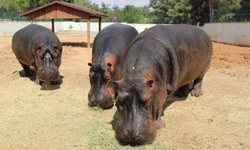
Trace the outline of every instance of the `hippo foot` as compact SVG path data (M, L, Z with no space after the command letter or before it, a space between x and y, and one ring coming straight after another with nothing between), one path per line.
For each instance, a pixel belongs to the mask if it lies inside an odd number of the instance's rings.
M198 97L204 94L203 93L201 90L194 90L194 88L191 92L191 96L194 96Z
M165 127L165 123L161 120L157 120L156 123L156 129L158 130Z

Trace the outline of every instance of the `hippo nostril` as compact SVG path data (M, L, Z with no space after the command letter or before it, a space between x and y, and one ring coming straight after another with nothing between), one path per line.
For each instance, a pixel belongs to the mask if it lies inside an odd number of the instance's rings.
M139 140L140 137L139 134L135 136L135 140Z
M126 137L123 132L122 137L122 138L126 138Z
M124 139L128 137L128 132L126 131L125 130L123 134L122 132L122 138L124 138Z

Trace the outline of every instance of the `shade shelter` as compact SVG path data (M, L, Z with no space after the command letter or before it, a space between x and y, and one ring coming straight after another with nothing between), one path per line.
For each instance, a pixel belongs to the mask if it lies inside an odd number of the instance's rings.
M101 29L101 21L102 17L108 17L108 15L89 9L81 6L70 3L59 1L53 1L53 2L46 4L31 10L25 12L21 14L21 17L25 16L29 17L31 24L33 24L33 19L52 19L52 30L54 33L54 19L87 19L87 47L90 48L90 19L99 19L99 32Z

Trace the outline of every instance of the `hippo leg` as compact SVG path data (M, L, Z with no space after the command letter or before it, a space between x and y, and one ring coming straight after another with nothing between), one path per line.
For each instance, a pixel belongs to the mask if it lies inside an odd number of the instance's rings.
M175 91L174 96L181 97L187 97L189 93L193 86L193 82L190 83L185 85L177 89L177 91Z
M203 77L198 77L198 78L194 80L194 86L191 92L191 95L194 96L199 97L197 96L203 95L202 88L202 83Z
M35 68L36 78L36 84L40 85L41 84L44 82L41 82L37 74L38 69L35 64L34 66L33 64L34 70Z
M161 128L165 127L165 123L161 120L161 117L163 112L163 108L160 108L157 113L156 127L157 130Z
M199 97L197 96L203 95L202 88L202 84L203 78L205 74L208 70L210 67L210 65L211 61L208 66L204 72L197 78L194 80L194 83L192 91L191 90L191 95L194 96Z
M25 74L26 77L30 77L34 76L34 74L30 68L30 67L20 62L19 62L22 66L24 70Z

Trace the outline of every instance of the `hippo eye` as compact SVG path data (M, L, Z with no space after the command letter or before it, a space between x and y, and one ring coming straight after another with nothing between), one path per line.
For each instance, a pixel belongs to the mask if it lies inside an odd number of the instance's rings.
M52 47L56 50L57 50L57 46Z

